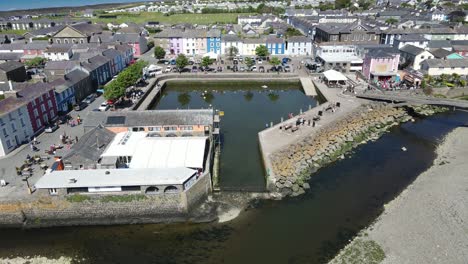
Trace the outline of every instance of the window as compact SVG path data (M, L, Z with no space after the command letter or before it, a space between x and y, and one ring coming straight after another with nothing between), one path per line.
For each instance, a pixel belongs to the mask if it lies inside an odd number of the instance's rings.
M148 127L148 130L151 131L160 131L161 129L161 127Z
M164 127L164 131L176 131L177 130L177 126L171 126L167 127Z
M22 127L25 127L25 124L22 118L20 118L20 122Z
M43 99L41 95L39 98L39 102L42 103L43 101Z
M18 115L21 116L22 114L21 108L19 108L18 111Z
M11 148L12 147L9 139L8 141L7 139L6 143L8 148Z
M5 128L3 128L3 131L4 137L8 137L8 134Z
M12 117L11 113L8 113L9 120L12 121L13 119L13 115Z
M4 125L3 119L1 117L0 120L0 125Z
M36 124L38 128L42 126L41 120L39 119L37 119L36 122Z
M55 114L53 110L50 110L50 111L49 115L52 120L55 116Z
M45 106L42 104L41 103L41 108L42 112L45 112L46 110Z
M425 57L426 56L421 56L421 59L424 59Z
M193 126L183 126L182 125L181 130L185 131L189 131L193 130Z
M16 132L16 127L14 123L11 123L11 127L13 132Z
M38 110L36 109L34 109L33 114L34 112L34 117L38 117L39 115L38 114Z
M49 108L52 108L52 104L51 100L48 100L48 104Z
M49 194L52 195L58 195L57 189L56 188L52 188L50 189L49 190Z

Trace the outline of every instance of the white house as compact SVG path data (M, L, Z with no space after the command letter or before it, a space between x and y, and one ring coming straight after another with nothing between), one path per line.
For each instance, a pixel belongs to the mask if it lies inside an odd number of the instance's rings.
M256 48L261 45L265 45L266 43L265 39L261 39L253 38L252 39L246 38L248 39L244 39L243 43L242 48L243 49L239 50L239 54L244 55L255 55L256 53Z
M72 49L72 45L66 44L54 44L46 49L43 54L46 59L53 61L59 61L70 60L73 55Z
M238 23L239 25L250 24L261 24L262 22L262 17L260 16L243 16L239 15L238 18Z
M411 34L407 35L402 35L399 37L395 38L393 42L393 46L398 49L400 49L406 45L412 45L423 49L427 47L429 42L429 41L424 35L420 34Z
M243 40L238 37L234 35L226 35L222 37L221 44L221 49L222 53L227 54L229 54L228 49L229 47L233 47L237 48L239 55L243 50Z
M5 98L3 103L0 104L0 157L6 155L15 149L23 143L29 141L31 136L34 135L27 108L27 105L18 103L10 105L7 101L13 98Z
M286 42L286 54L293 56L297 56L304 55L308 56L313 54L312 46L312 42L309 38L301 36L294 36L289 38L288 38Z
M455 73L459 75L468 75L468 59L454 59L450 60L440 59L429 59L422 62L421 67L421 71L431 76L439 76L443 74L451 75L451 74Z
M418 47L411 45L406 45L400 49L401 57L400 55L401 60L403 60L405 65L411 67L415 70L419 70L421 68L421 64L424 60L429 59L433 59L434 55L428 51Z

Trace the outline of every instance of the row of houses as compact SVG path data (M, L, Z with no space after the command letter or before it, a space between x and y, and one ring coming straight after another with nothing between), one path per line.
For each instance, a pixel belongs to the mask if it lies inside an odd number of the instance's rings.
M57 119L59 114L67 113L75 103L80 101L90 94L95 92L98 87L105 84L133 61L133 54L132 49L129 45L121 44L102 45L96 50L77 53L81 59L65 61L48 61L44 68L45 78L41 78L40 82L35 83L27 82L20 83L8 81L0 82L0 93L6 98L0 101L0 156L4 156L22 144L30 141L32 137L42 132L46 127ZM16 76L17 70L13 71L19 62L6 62L12 66L4 67L0 63L0 69L11 68L11 76Z
M220 55L228 53L229 47L236 47L239 55L255 55L255 51L257 47L263 45L267 47L271 55L312 55L312 42L309 38L297 36L286 39L275 36L265 36L257 38L241 38L235 35L222 35L220 31L215 29L210 30L168 29L156 34L154 38L155 40L155 45L163 48L167 54L176 55L180 54L191 55L202 55L208 53L214 53Z

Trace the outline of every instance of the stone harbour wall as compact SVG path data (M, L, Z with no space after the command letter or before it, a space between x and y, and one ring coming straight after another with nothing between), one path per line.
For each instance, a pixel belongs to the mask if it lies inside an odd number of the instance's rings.
M189 189L184 192L151 195L135 194L125 194L87 195L77 194L64 196L34 195L23 201L0 201L0 227L20 227L35 228L57 226L100 225L174 222L197 221L214 221L216 217L208 205L201 209L199 207L206 199L211 190L210 174L206 174Z
M340 158L344 158L344 154L359 145L365 143L369 140L375 140L390 127L412 119L403 108L396 108L384 103L373 103L360 106L359 108L333 123L320 128L312 135L307 136L298 142L283 149L275 153L271 154L272 168L275 178L271 180L275 183L274 190L284 196L296 196L304 193L306 189L311 188L307 182L313 173L321 167L326 165Z

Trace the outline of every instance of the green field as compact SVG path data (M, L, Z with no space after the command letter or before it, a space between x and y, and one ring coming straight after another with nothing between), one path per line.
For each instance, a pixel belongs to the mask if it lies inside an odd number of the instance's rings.
M156 12L144 12L137 14L128 14L118 15L117 13L118 18L96 18L92 20L96 22L110 23L108 22L117 23L129 22L140 23L145 23L149 21L157 21L161 23L177 24L178 23L205 24L210 24L219 23L223 24L230 23L236 23L239 13L231 13L209 14L177 14L166 16L164 14ZM251 13L242 13L242 15L248 15Z
M0 34L13 34L22 35L27 32L29 31L26 30L0 30Z

